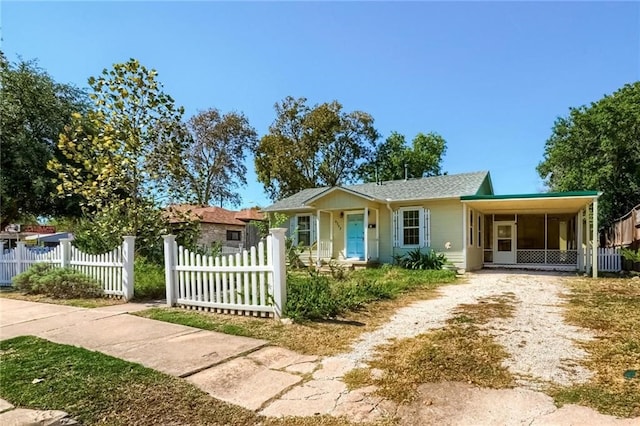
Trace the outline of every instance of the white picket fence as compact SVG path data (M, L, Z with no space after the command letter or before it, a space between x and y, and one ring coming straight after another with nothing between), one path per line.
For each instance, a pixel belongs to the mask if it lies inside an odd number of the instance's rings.
M258 246L234 255L214 257L195 254L177 244L173 235L164 236L164 246L167 301L167 306L176 306L201 308L223 313L282 316L286 298L285 228L270 229L271 234L263 241L259 242Z
M0 286L3 287L11 286L13 277L26 270L35 263L44 262L50 263L59 266L61 262L61 245L57 246L48 250L36 249L32 249L27 247L24 242L18 242L16 248L8 250L4 250L4 242L0 242Z
M598 270L605 272L618 272L622 270L622 259L619 248L598 248Z
M0 286L11 286L13 277L26 270L33 264L45 262L57 267L70 267L92 277L101 283L105 294L113 296L120 296L127 300L133 297L134 291L134 257L135 237L125 235L121 246L108 253L93 255L87 254L72 246L70 239L62 239L58 246L47 252L31 249L22 242L18 242L16 248L5 251L0 249Z

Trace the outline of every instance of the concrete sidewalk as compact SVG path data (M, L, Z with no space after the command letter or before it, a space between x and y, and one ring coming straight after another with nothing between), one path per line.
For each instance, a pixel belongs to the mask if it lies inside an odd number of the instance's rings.
M305 375L317 368L318 357L301 355L282 348L267 347L267 341L230 335L129 315L128 313L147 309L153 305L131 303L91 309L0 298L0 340L23 335L34 335L57 343L73 345L100 352L129 361L175 376L185 378L214 397L254 410L262 408L273 399L290 388L302 382Z
M185 377L237 357L254 351L266 345L266 341L213 332L139 317L126 314L149 308L141 304L127 304L89 309L0 298L0 340L23 335L34 335L58 343L73 345L100 352L129 361L139 363L145 366L174 376Z

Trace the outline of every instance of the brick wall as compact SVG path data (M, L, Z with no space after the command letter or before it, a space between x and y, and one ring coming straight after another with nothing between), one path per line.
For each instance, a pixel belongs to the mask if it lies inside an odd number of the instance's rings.
M220 242L222 245L227 247L242 248L244 243L245 235L245 227L238 225L215 224L207 223L201 223L200 226L201 232L198 241L198 245L209 247L213 242ZM240 241L227 241L227 230L240 231Z

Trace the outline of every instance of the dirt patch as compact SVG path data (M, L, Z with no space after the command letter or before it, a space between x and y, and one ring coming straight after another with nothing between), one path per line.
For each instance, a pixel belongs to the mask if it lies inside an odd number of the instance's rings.
M601 414L589 408L570 405L558 409L554 404L552 398L539 392L521 388L511 389L485 389L457 382L422 384L418 389L418 399L413 403L399 408L396 414L401 425L444 425L448 426L489 425L530 425L534 426L551 425L595 425L630 426L636 424L637 419L621 419Z

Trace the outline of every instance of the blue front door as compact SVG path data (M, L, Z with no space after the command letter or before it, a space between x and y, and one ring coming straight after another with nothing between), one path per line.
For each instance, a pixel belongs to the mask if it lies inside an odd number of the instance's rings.
M347 245L346 249L347 258L357 258L363 260L364 258L364 214L349 214L347 217Z

